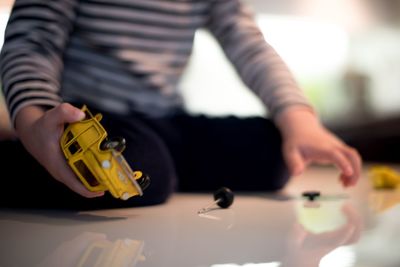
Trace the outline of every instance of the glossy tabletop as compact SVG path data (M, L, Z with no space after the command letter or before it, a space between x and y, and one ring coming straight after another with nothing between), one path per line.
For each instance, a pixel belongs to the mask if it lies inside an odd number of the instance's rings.
M235 200L229 209L214 209L204 214L198 214L198 210L212 202L213 194L175 194L166 204L149 207L78 212L50 210L0 210L0 267L48 266L55 267L69 266L166 267L212 267L257 266L269 267L288 266L311 267L315 266L356 267L400 267L400 190L373 190L367 175L367 166L357 187L343 190L337 179L338 171L328 167L313 167L301 176L293 179L284 191L274 194L264 192L235 194ZM306 190L319 190L322 196L311 203L300 195Z

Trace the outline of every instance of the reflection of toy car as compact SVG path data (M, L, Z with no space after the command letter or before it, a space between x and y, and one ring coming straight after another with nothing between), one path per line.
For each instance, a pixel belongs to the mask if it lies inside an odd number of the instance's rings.
M106 131L100 123L102 116L101 114L92 115L86 106L82 106L82 111L87 115L83 120L78 122L69 124L66 128L60 140L62 150L68 162L72 169L85 186L91 191L95 192L108 190L116 198L120 198L124 200L137 195L142 195L144 190L149 184L150 180L148 176L139 171L133 172L122 155L125 145L125 140L121 138L108 139Z
M104 267L114 266L115 267L122 267L127 266L134 267L137 263L145 260L145 256L143 255L144 241L139 240L123 239L124 240L119 239L113 242L105 239L92 242L85 250L76 266L81 267L87 266Z

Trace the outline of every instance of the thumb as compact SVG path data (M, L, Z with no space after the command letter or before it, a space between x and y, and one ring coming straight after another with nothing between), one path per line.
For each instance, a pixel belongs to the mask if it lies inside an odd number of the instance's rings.
M300 175L304 170L305 166L305 163L302 156L301 155L300 151L295 147L291 146L286 146L283 152L285 161L289 169L291 175L296 176Z
M76 122L82 120L85 116L84 112L68 103L63 103L49 111L49 116L54 123L58 124L71 123Z

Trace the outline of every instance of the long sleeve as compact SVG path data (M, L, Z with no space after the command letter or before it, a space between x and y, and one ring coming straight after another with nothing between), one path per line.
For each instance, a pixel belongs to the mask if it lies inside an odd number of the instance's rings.
M11 117L12 122L14 122L16 115L22 107L33 105L38 105L51 107L57 105L62 101L59 95L60 85L60 78L63 67L63 52L68 40L69 34L73 26L77 1L75 0L52 1L42 0L16 0L11 12L9 20L6 28L5 39L0 58L0 67L2 87Z
M287 66L281 58L276 52L265 40L254 20L251 11L238 0L215 0L211 9L211 16L206 26L216 38L222 47L228 59L232 62L243 81L255 94L259 96L268 109L272 117L273 117L285 108L291 105L302 105L311 106L299 87Z

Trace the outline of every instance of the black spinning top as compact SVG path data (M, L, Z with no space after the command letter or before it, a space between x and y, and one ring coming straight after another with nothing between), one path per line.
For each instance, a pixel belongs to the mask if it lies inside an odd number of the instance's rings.
M308 198L309 201L313 201L316 199L314 198L320 197L320 192L318 191L306 191L302 193L302 196Z
M228 188L226 187L222 187L215 191L214 194L214 202L198 211L199 215L207 212L211 210L213 206L217 205L221 208L227 208L232 205L232 204L234 200L234 195L232 191Z

